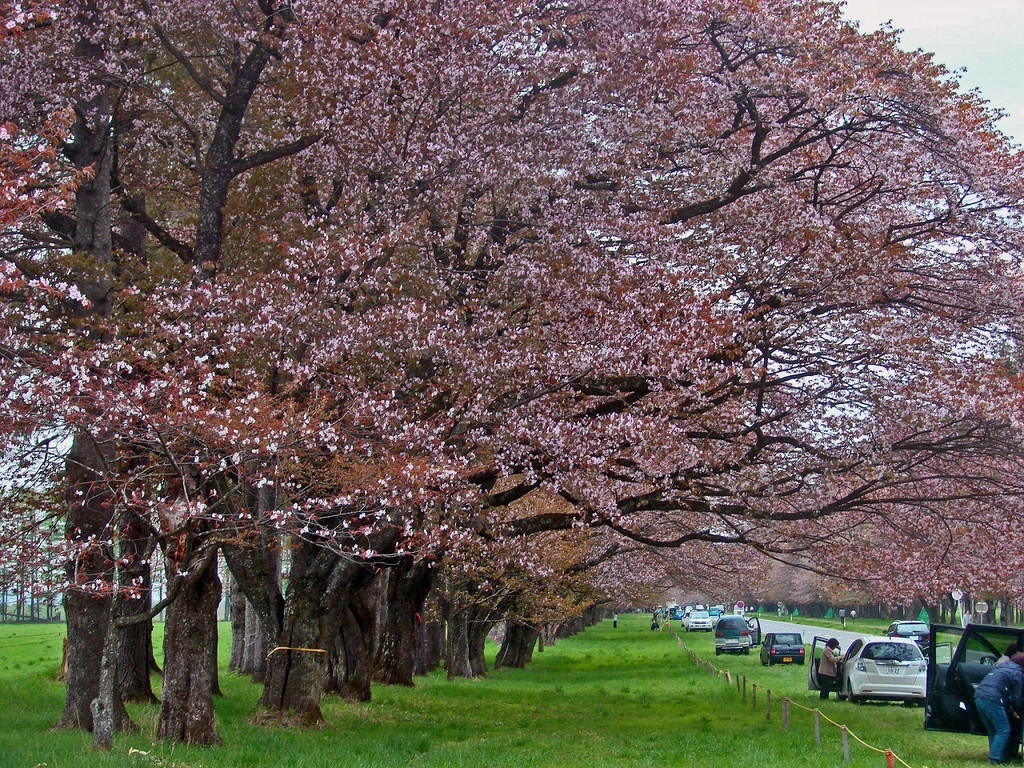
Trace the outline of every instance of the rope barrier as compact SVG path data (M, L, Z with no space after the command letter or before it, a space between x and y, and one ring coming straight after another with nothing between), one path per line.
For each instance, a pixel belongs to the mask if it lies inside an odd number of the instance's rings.
M267 654L266 658L268 659L275 653L282 650L304 652L327 653L327 650L323 649L297 647L277 646Z
M821 745L821 718L842 732L843 754L845 763L850 764L850 751L849 742L850 738L867 749L886 757L886 768L895 768L896 762L907 768L914 768L890 749L881 749L865 741L854 733L846 726L830 718L816 708L808 707L784 696L780 700L782 711L782 725L784 730L789 730L789 707L793 706L813 714L815 739L817 745ZM724 676L727 682L731 687L731 671L719 669L687 647L678 635L670 629L680 645L686 650L690 659L695 665L715 674L720 678ZM748 677L736 675L737 692L741 691L742 701L746 701ZM766 698L765 703L766 720L771 721L771 689L764 688ZM752 709L757 710L757 695L758 685L750 680L752 695Z

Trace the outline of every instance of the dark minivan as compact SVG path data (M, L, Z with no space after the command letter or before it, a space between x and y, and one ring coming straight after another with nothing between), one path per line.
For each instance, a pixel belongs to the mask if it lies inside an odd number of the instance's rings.
M716 655L726 652L749 654L751 643L751 633L746 620L741 616L732 615L719 618L715 628L715 651Z

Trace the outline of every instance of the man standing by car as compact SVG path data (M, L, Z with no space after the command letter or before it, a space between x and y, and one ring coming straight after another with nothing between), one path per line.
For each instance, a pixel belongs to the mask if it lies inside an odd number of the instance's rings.
M1015 663L1005 663L993 668L977 686L974 696L974 702L980 718L986 729L989 740L989 764L1003 763L1011 731L1010 716L1015 716L1024 709L1024 652L1017 652L1011 656L1010 661Z
M819 662L817 674L818 684L821 699L829 699L829 691L838 690L838 663L842 657L835 654L840 645L838 639L832 637L826 644Z

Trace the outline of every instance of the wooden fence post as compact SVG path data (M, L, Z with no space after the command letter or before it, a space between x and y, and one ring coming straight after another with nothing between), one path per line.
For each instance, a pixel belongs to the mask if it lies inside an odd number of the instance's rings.
M814 711L814 729L815 739L816 745L820 746L821 744L820 712L817 708Z
M783 697L781 701L782 713L782 724L784 730L788 731L789 727L789 707L790 699Z
M771 717L771 689L766 689L766 721L770 721Z
M842 728L842 737L843 755L845 764L849 765L850 761L850 755L848 735L848 730L845 724Z

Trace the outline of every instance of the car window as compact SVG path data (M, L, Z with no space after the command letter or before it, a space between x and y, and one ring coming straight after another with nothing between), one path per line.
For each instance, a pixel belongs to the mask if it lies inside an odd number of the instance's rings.
M690 614L690 618L709 618L709 614L704 611L695 611Z
M922 660L923 656L917 645L906 643L879 642L867 644L862 653L861 658L879 661L902 661L906 662Z
M780 633L774 636L777 644L789 644L798 645L802 644L801 636L797 633Z
M896 626L896 631L898 634L908 636L914 634L928 633L928 626L923 623L905 623Z
M951 662L953 650L953 645L949 642L944 642L937 645L935 649L935 660L936 664L948 664Z
M855 656L860 650L863 645L863 640L857 638L849 647L845 655L848 658Z

